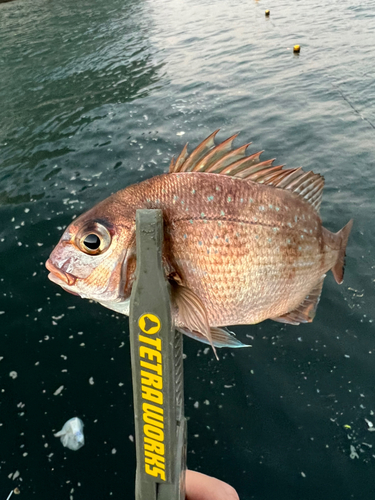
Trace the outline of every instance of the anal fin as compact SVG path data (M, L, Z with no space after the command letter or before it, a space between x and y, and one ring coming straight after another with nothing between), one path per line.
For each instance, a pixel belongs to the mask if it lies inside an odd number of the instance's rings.
M317 307L319 302L324 280L325 276L324 274L318 282L304 300L297 308L290 312L279 317L273 318L269 318L274 321L287 324L298 325L301 323L311 323L315 316Z

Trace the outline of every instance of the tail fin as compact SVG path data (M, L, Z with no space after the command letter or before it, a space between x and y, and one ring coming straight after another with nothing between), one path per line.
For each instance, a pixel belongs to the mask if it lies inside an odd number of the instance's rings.
M341 238L341 242L337 260L335 265L333 266L332 271L335 279L338 284L340 284L343 282L345 262L346 248L350 232L353 224L352 218L340 231L335 234Z

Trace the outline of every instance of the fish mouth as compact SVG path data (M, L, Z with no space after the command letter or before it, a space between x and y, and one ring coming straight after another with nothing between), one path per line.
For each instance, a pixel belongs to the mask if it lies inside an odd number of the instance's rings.
M45 265L50 272L48 278L53 282L65 288L64 285L71 286L75 284L77 278L71 274L67 272L63 271L55 266L49 258Z

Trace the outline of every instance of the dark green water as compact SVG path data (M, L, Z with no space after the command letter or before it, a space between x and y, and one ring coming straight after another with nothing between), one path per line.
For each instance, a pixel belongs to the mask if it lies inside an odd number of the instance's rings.
M251 339L252 349L222 354L219 362L197 342L185 340L185 393L189 429L188 466L226 480L237 488L242 500L320 500L373 499L375 492L375 433L369 432L365 419L375 422L375 251L374 217L375 129L375 1L253 1L86 1L17 0L0 6L0 421L0 500L18 484L22 499L133 499L135 465L128 330L128 321L97 305L69 295L47 280L44 263L71 218L123 186L165 171L173 154L178 154L186 141L196 144L218 127L222 139L239 130L241 142L253 141L252 152L265 148L265 157L322 173L327 178L321 214L327 228L337 231L353 216L355 223L348 250L346 280L340 288L329 274L314 323L303 327L284 326L269 321L259 325L233 328L244 342ZM64 448L53 434L75 414L84 420L86 445L76 453ZM291 49L296 42L302 46L300 56L293 56ZM270 20L264 17L265 8L272 10ZM65 388L55 397L54 393L62 384Z

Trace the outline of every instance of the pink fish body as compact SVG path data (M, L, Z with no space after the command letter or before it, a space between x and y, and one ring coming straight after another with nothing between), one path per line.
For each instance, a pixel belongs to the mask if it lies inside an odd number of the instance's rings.
M135 276L135 213L138 208L157 208L163 211L165 234L163 256L166 276L171 285L175 325L186 334L219 347L226 346L238 347L243 345L221 327L236 324L255 324L267 319L294 324L313 321L326 272L332 270L337 283L342 282L346 246L352 221L336 234L322 227L319 211L324 181L320 175L298 169L284 169L280 166L272 166L272 161L259 162L260 153L245 156L246 145L236 149L232 148L234 136L215 147L214 132L188 156L186 146L176 161L172 160L169 173L157 176L117 192L75 220L66 230L47 262L50 279L69 291L94 300L121 313L128 314L130 292Z

